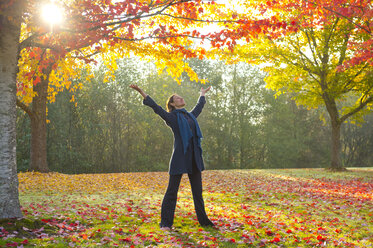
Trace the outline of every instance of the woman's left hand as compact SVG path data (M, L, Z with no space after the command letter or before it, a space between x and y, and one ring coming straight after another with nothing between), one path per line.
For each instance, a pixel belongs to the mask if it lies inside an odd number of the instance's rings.
M209 86L209 87L205 89L202 87L201 86L201 90L200 93L201 91L201 96L204 96L205 94L206 93L210 90L211 86Z

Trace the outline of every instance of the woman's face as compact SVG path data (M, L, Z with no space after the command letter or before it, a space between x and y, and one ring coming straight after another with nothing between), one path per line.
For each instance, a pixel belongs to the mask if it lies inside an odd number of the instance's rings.
M184 99L180 96L177 95L173 96L173 103L170 104L172 105L176 108L183 108L185 105Z

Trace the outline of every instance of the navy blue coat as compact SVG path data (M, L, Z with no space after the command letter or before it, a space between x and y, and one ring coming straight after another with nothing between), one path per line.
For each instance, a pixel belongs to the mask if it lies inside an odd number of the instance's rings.
M143 104L144 104L152 108L154 112L160 116L172 130L174 137L174 143L172 156L169 165L169 175L176 175L185 173L192 174L193 162L193 157L195 160L195 162L199 171L203 171L205 169L202 157L202 149L198 146L198 142L196 133L195 126L194 126L192 142L189 142L188 148L186 153L184 154L182 141L180 133L177 119L177 115L175 111L168 112L158 105L155 102L149 95L143 100ZM202 111L206 101L204 96L200 96L197 104L190 113L192 114L197 118Z

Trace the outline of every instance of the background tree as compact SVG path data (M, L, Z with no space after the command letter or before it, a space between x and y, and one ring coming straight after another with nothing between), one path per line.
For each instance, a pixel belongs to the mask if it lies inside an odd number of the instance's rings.
M341 131L342 135L342 148L344 152L342 154L342 158L345 165L350 167L354 166L359 167L371 167L373 160L372 148L373 150L373 128L372 130L373 122L373 113L364 117L364 123L360 123L359 125L350 122L350 121L345 124Z
M200 74L204 76L213 86L209 99L209 103L206 107L206 112L201 118L209 126L206 130L206 143L210 145L205 149L206 159L210 159L212 168L249 168L257 166L262 162L257 155L261 149L257 138L258 124L264 108L262 104L263 88L263 83L261 73L257 70L243 63L231 65L225 65L221 62L208 63L206 62L199 62L204 69L194 69Z
M340 159L341 148L340 141L340 131L342 123L350 117L359 118L370 110L373 100L372 77L370 59L353 64L349 63L358 49L350 44L356 40L364 42L369 39L369 35L363 33L347 20L331 15L327 18L321 18L318 13L302 15L302 19L297 20L293 19L298 12L286 12L287 16L283 20L282 31L268 32L263 35L258 35L258 39L254 39L249 43L243 46L239 45L235 47L236 55L249 61L264 62L269 63L265 70L268 74L266 80L268 87L281 93L297 93L294 97L298 103L314 108L323 104L327 110L331 126L331 163L330 168L334 170L342 170L342 165ZM289 9L275 5L273 18L277 18ZM354 97L355 103L347 107L344 103L345 97ZM294 23L290 28L286 23Z
M308 110L301 106L297 106L294 100L288 95L281 95L275 98L275 92L269 90L265 95L265 102L267 106L265 110L261 124L261 131L263 135L265 150L265 162L264 164L266 168L298 168L321 167L327 166L330 162L329 153L330 155L328 134L331 130L324 125L320 119L321 110Z

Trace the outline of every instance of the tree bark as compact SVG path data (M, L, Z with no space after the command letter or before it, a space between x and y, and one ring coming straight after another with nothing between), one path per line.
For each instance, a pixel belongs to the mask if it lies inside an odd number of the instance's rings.
M331 120L332 135L331 140L331 163L329 169L332 171L341 171L345 170L342 165L341 162L340 155L341 157L341 139L340 137L342 121L340 120L336 103L334 99L328 94L324 92L323 97L324 101Z
M49 79L50 69L46 69L48 70L46 74L47 75L46 79L42 78L40 82L34 87L34 91L38 94L33 98L32 105L32 115L30 115L31 125L31 160L30 169L31 171L46 172L50 172L47 162L47 113L47 103L48 85Z
M16 78L18 71L18 49L20 33L22 8L24 1L18 0L3 9L0 9L1 13L0 18L0 219L22 217L19 200L17 171L16 160ZM3 2L0 7L4 7Z
M332 150L331 159L331 165L330 169L333 171L342 171L343 169L341 162L340 155L341 157L341 141L340 139L341 125L342 124L337 121L333 121L332 119L332 129L331 152Z

